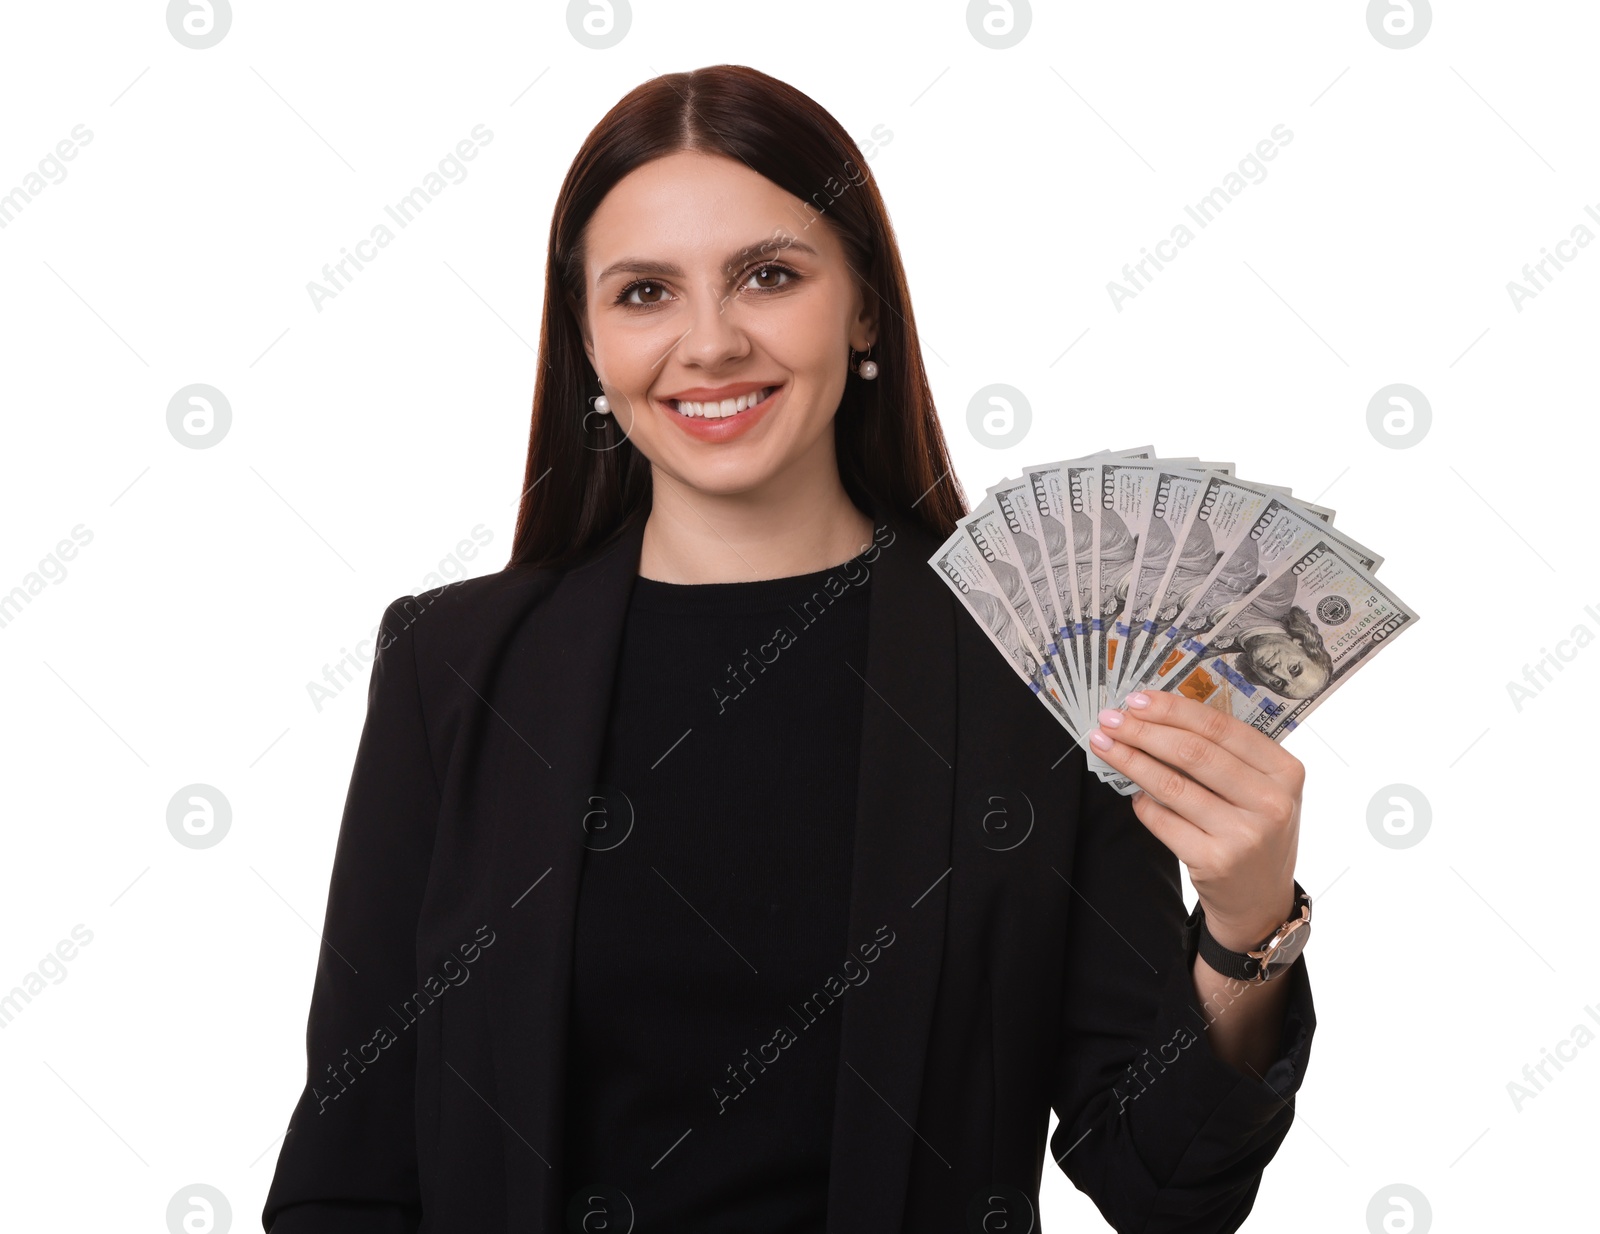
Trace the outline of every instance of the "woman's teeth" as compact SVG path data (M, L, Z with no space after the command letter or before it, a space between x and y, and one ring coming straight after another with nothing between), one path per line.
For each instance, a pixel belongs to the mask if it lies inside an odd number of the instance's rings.
M684 400L668 400L669 404L682 415L707 418L724 418L736 414L762 402L775 391L777 387L769 387L737 397L716 402L696 402Z

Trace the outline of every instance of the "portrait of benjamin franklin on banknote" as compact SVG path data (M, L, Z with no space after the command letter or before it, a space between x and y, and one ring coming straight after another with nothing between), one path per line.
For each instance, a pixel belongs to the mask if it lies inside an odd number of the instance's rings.
M1292 602L1296 593L1296 578L1288 570L1250 601L1221 614L1224 622L1198 656L1200 661L1224 655L1231 667L1247 680L1284 698L1309 699L1320 693L1332 679L1333 665L1320 632L1309 614Z

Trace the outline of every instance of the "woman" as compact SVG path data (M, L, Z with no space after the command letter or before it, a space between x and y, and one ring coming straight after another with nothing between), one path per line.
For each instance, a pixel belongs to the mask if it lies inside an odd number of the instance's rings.
M808 97L748 67L720 66L651 79L605 116L573 163L554 211L526 484L511 561L504 570L390 604L338 845L307 1032L309 1070L262 1216L268 1230L957 1230L1035 1205L1051 1108L1061 1116L1051 1155L1119 1230L1235 1229L1289 1125L1316 1021L1303 960L1264 985L1228 981L1196 956L1197 938L1239 953L1278 930L1293 902L1301 767L1248 727L1164 694L1123 717L1102 757L1151 791L1130 801L1104 787L926 565L963 510L923 371L906 282L879 192L846 132ZM1210 934L1184 913L1177 859L1188 863Z

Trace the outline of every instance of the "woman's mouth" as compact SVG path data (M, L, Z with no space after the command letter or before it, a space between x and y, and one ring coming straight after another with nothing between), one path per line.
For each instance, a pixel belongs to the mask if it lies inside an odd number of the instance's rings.
M778 384L750 391L730 399L701 401L685 399L656 399L663 412L682 432L700 442L712 444L727 443L754 431L785 397L786 385Z
M739 414L763 403L775 393L779 387L769 386L734 398L704 402L670 399L662 400L667 406L682 416L710 420L725 419Z

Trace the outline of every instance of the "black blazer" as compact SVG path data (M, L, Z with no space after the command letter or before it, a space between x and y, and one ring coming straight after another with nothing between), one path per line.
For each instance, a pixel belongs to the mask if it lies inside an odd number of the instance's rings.
M938 542L923 528L876 507L869 624L849 940L890 940L843 1004L828 1200L827 1234L952 1231L1035 1228L1050 1109L1061 1118L1048 1152L1119 1232L1234 1231L1252 1208L1262 1172L1287 1134L1316 1023L1305 956L1295 965L1281 1056L1260 1080L1220 1062L1203 1036L1210 1018L1195 996L1178 861L1086 767L1083 753L1034 698L927 564ZM262 1216L273 1232L563 1232L572 1181L563 1178L563 1083L572 939L588 797L594 789L617 654L644 524L569 571L506 569L389 604L336 850L307 1032L308 1082L293 1112Z

